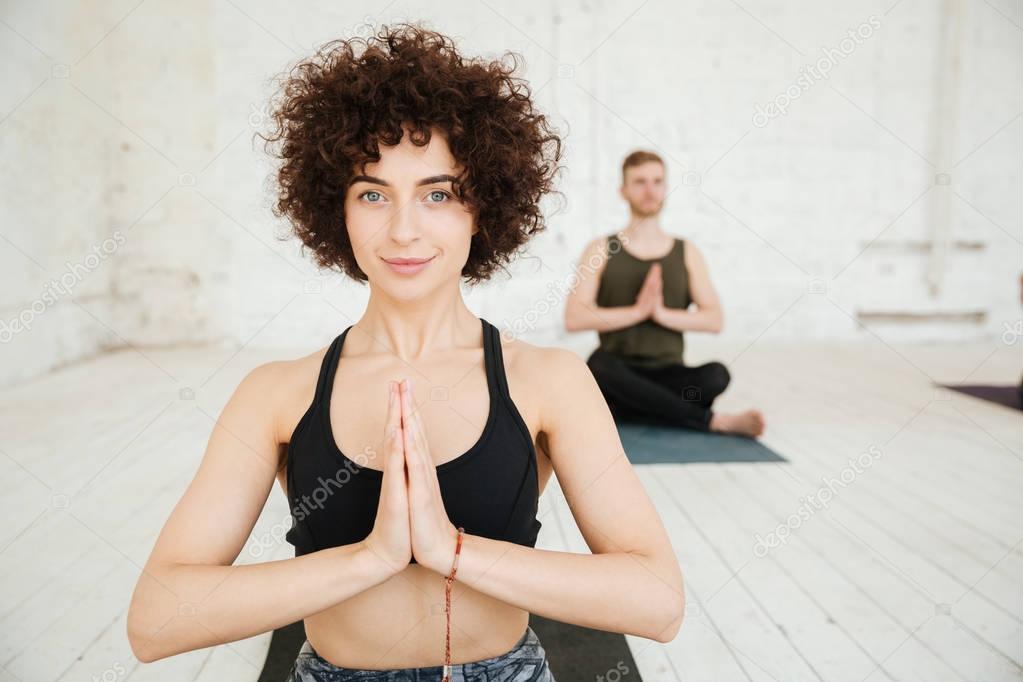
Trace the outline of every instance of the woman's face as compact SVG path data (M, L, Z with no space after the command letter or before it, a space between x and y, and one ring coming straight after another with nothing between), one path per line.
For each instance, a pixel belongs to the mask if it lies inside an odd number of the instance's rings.
M449 149L445 136L434 130L429 145L419 147L410 142L407 129L397 146L380 145L380 161L365 164L362 174L355 175L346 192L344 208L348 231L357 263L374 288L378 287L398 298L415 298L452 281L457 284L469 253L471 237L477 230L473 213L455 196L451 184L459 169Z

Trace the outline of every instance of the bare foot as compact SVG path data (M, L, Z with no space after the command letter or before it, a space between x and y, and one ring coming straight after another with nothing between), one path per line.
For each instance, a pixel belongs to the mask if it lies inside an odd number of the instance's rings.
M765 421L762 413L756 409L750 409L740 413L731 414L714 413L710 425L710 430L728 433L734 433L750 437L757 437L763 433L765 426Z

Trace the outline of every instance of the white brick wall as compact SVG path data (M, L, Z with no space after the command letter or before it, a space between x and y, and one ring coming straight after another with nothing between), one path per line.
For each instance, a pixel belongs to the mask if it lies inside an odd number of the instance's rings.
M623 226L628 215L616 192L621 158L636 147L653 148L668 159L672 190L663 219L667 230L696 242L707 256L726 311L725 337L917 340L997 339L1021 318L1019 282L1023 261L1023 87L1023 10L1018 3L899 3L689 2L434 3L375 16L376 6L327 3L297 11L282 3L217 3L198 0L184 3L69 3L58 13L28 3L3 9L4 90L0 95L3 169L0 312L0 383L10 383L113 347L197 343L306 347L327 339L360 315L368 289L315 271L293 241L275 240L282 227L269 215L268 162L253 139L273 74L326 39L357 32L365 21L419 18L457 38L466 52L494 57L509 48L522 54L538 103L566 133L565 205L512 272L467 294L472 309L501 326L530 318L530 341L583 348L595 342L595 334L565 335L553 282L566 278L587 239ZM790 101L786 114L754 124L754 113L797 83L803 67L844 46L827 79L814 79ZM93 252L105 254L51 305L40 305L47 282ZM870 37L843 44L848 31L864 25ZM124 238L106 255L100 245L120 233ZM18 332L17 319L29 320L31 329Z

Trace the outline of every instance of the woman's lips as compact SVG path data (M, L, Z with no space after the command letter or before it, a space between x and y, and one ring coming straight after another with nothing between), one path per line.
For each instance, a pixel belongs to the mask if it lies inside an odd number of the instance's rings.
M416 274L425 268L433 259L433 257L426 259L404 258L384 259L384 262L395 272L401 274Z

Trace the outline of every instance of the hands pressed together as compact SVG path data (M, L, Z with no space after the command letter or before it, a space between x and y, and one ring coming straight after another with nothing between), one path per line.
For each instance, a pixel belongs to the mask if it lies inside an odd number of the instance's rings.
M396 573L404 569L413 556L420 565L444 575L449 574L454 556L458 530L451 522L444 507L435 466L430 455L421 418L415 409L413 395L408 379L398 382L390 381L383 469L380 498L374 528L362 543Z
M380 496L374 528L362 543L395 573L405 569L413 556L420 565L444 575L449 573L454 556L458 531L449 519L443 503L435 465L430 455L423 424L419 412L414 409L414 397L408 380L389 381L389 400L385 429L384 462ZM634 305L644 320L649 318L660 324L665 310L660 263L654 263L648 272Z
M650 318L658 323L662 323L662 317L666 309L663 298L663 283L661 275L662 268L660 263L654 263L648 272L638 295L635 306L642 316L640 321Z

